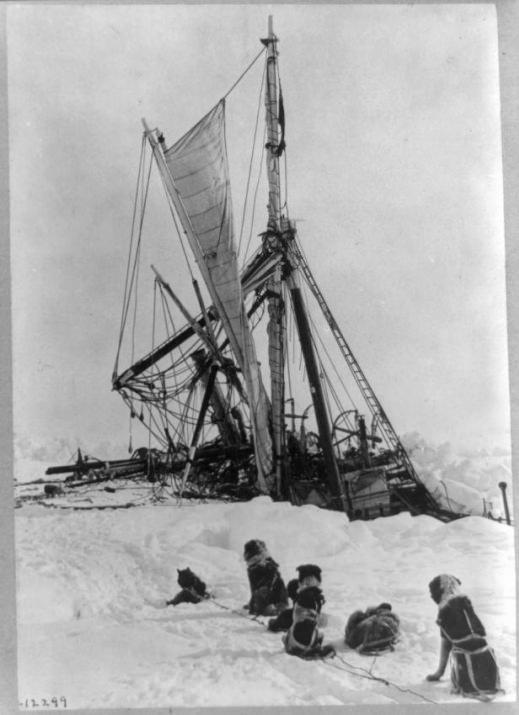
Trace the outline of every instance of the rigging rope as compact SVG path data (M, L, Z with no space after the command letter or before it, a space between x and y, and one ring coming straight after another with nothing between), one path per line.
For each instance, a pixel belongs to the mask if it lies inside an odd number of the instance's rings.
M347 396L350 400L354 408L357 409L357 406L353 398L347 388L336 366L335 361L332 360L327 348L322 339L312 315L308 308L308 300L306 294L304 298L310 322L313 329L312 334L312 341L322 370L325 375L326 379L329 384L335 399L337 406L342 408L338 395L330 379L321 359L314 337L315 334L338 379Z
M130 242L125 279L125 283L118 344L114 369L114 373L117 374L119 357L122 343L122 339L129 309L130 277L130 271L133 245L135 238L135 227L137 215L137 208L139 196L142 186L141 184L144 167L146 150L146 141L143 134L141 145L141 151L139 159L139 166L133 207Z
M264 130L262 146L262 151L260 161L260 169L258 173L258 177L257 181L254 195L252 211L251 220L250 231L247 244L245 251L244 258L244 262L247 260L250 244L252 237L254 220L256 204L257 200L257 196L262 175L261 166L263 163L264 154L265 150L265 142L267 130L266 124Z
M261 105L262 93L264 84L266 69L266 64L265 62L260 88L259 95L258 106L254 131L251 155L249 165L245 196L243 206L242 217L239 238L237 255L239 256L241 249L245 219L245 213L246 211L253 165L254 154L255 150Z
M139 270L140 266L139 261L142 242L142 231L143 227L145 210L147 201L150 182L152 164L150 155L150 162L145 185L140 186L142 191L141 202L142 202L139 222L137 246L135 252L135 257L130 285L130 292L135 285L134 312L132 330L132 364L134 360L135 345L134 344L136 318L138 301L137 298ZM129 306L130 296L128 296L128 308Z
M336 652L333 658L337 659L347 667L343 668L331 662L329 657L327 658L321 657L320 659L324 665L328 665L343 672L347 672L351 675L365 679L369 679L395 688L401 692L405 692L410 693L420 698L426 702L437 704L437 702L420 693L409 688L404 688L386 678L375 676L372 672L374 661L370 670L350 663ZM212 596L209 596L204 600L207 600L221 609L226 610L248 620L256 622L268 629L268 625L257 616L250 616L238 610L220 603ZM351 669L361 670L364 674L355 672Z
M258 54L252 61L235 82L226 93L223 95L222 99L226 99L248 72L256 62L262 54L267 50L264 46Z
M309 311L308 310L308 301L305 296L305 301L308 313L315 332L330 363L344 391L354 407L356 407L356 403L345 384L336 366L335 361L333 361L318 331L316 330L314 320ZM305 262L308 263L305 253L298 239L297 244L298 249L301 253ZM307 288L310 288L307 277L303 274Z
M426 702L436 704L438 704L438 702L427 697L415 690L402 687L386 678L376 676L366 669L352 664L347 661L342 657L336 653L336 658L346 665L346 669L328 661L324 661L326 665L330 666L341 671L346 672L354 676L379 682L389 687L390 686L395 688L401 692L406 692L412 694ZM349 670L348 668L353 668L365 671L366 675Z

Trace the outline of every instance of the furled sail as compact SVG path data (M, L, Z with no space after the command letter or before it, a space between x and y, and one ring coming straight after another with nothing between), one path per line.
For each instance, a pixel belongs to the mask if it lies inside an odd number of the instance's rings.
M233 234L233 219L225 136L225 104L223 99L197 124L172 146L163 152L168 169L192 230L187 232L190 244L235 356L245 378L255 446L259 485L267 490L265 478L272 472L272 448L269 430L269 417L268 400L262 382L254 344L245 311Z

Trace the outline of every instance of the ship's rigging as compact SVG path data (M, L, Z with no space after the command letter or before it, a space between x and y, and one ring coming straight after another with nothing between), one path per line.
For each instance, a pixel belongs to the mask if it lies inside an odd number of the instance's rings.
M262 40L265 64L261 84L266 124L260 153L253 147L238 247L243 247L246 214L250 223L245 258L240 265L234 232L225 123L227 94L197 124L169 147L162 132L144 125L119 343L112 384L129 407L131 417L140 421L150 433L148 452L150 470L177 492L223 492L245 498L259 492L297 503L311 502L345 511L352 517L368 518L401 510L441 515L439 506L425 487L334 316L310 268L287 208L286 157L288 139L278 65L278 43L270 17L268 37ZM183 257L192 281L194 303L179 295L160 265L154 265L153 318L147 321L152 346L138 356L137 312L143 239L152 168L158 169L179 243L177 255ZM257 215L258 180L251 191L253 155L259 153L266 170L268 189L267 212L253 255L246 257ZM306 392L296 387L293 366L298 359ZM333 342L334 357L316 329L324 325ZM265 364L259 365L258 345L268 339ZM124 346L130 344L129 366L121 370ZM262 134L256 121L254 141ZM319 313L312 315L311 300ZM360 396L352 399L353 388Z

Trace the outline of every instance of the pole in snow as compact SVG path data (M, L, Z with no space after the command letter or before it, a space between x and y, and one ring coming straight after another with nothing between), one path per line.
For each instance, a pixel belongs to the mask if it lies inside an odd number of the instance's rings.
M506 492L507 486L506 482L499 482L498 485L502 492L503 503L505 512L506 521L509 526L511 524L510 515L507 499Z

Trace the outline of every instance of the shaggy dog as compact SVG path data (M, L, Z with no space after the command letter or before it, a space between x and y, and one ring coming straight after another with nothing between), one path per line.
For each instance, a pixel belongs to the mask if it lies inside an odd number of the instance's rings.
M198 603L209 596L206 590L206 584L193 572L188 568L181 570L177 569L178 576L177 581L182 590L173 598L165 603L171 605L175 606L182 602L193 603Z
M306 659L324 657L336 653L332 645L322 645L323 635L318 628L317 621L324 599L320 588L316 586L306 586L298 591L293 610L293 622L283 639L286 652Z
M321 574L322 572L320 567L314 564L303 564L305 565L298 566L297 569L299 576L299 590L309 586L314 586L321 589ZM321 608L325 601L324 596L321 591L321 605L319 609L317 625L322 627L326 626L327 618L325 614L321 613Z
M313 564L306 564L297 567L299 578L291 580L287 586L288 595L294 605L297 597L297 592L307 587L312 586L320 588L321 584L321 568ZM293 606L284 610L276 618L268 620L268 629L274 632L287 631L293 623ZM322 604L324 603L324 596L320 595L322 599L319 608L318 625L324 625L324 621L325 617L320 614Z
M287 631L293 623L293 606L295 603L297 597L297 593L300 585L298 579L291 579L287 585L287 590L288 596L292 602L292 606L283 610L277 617L273 618L268 621L268 629L273 632Z
M275 615L288 606L288 594L283 580L280 574L278 565L271 557L264 542L257 539L248 541L245 545L243 557L247 565L247 571L251 592L250 602L245 606L252 615Z
M359 610L354 612L348 619L345 630L345 644L363 654L376 654L389 649L392 650L399 633L399 618L392 611L391 603L382 603L378 606L367 608L365 612Z
M309 586L321 587L321 574L322 572L319 566L312 564L305 564L297 567L300 589Z
M436 621L440 628L441 636L441 645L439 663L436 671L426 678L430 681L438 681L444 673L450 656L452 692L483 700L490 700L502 691L500 687L500 676L493 649L487 644L485 628L475 613L470 599L459 591L461 581L452 575L442 574L434 578L429 585L430 595L434 602L438 604L438 616Z

